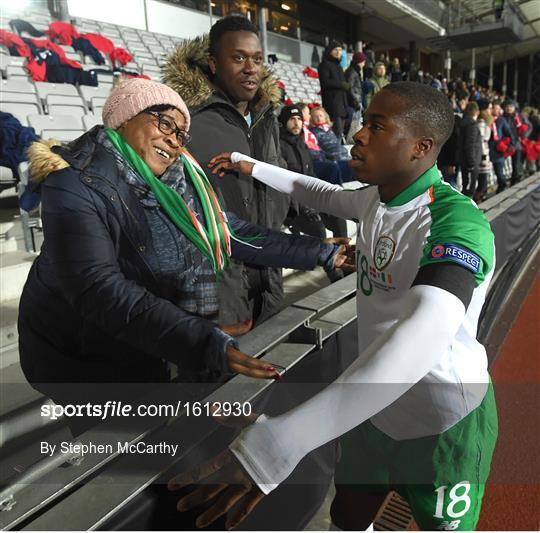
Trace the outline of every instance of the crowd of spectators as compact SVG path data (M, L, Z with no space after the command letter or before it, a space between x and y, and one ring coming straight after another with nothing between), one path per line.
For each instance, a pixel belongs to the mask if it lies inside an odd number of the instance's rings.
M305 141L309 145L309 132L314 133L319 149L310 149L315 160L321 152L338 163L345 177L340 182L347 181L347 171L343 172L343 162L346 158L345 139L350 143L354 134L361 126L363 113L376 93L391 82L412 81L429 85L447 95L455 110L455 126L453 134L442 150L438 164L445 180L478 202L484 200L489 192L499 192L537 170L540 147L539 135L540 121L538 109L530 106L521 107L518 102L480 84L457 78L449 80L440 73L434 76L406 58L402 61L395 56L392 60L382 53L377 61L372 43L365 43L362 51L353 53L348 66L344 69L345 46L336 41L331 41L325 50L318 71L321 89L322 107L312 109L310 122L305 122ZM333 178L325 175L325 169L318 168L316 162L314 171L318 177L334 183Z

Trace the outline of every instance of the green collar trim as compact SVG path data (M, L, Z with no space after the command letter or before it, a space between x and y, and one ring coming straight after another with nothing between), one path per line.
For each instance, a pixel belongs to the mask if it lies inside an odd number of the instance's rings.
M386 207L396 207L404 205L422 194L440 180L440 176L439 171L436 165L433 165L415 181L390 201L386 203Z

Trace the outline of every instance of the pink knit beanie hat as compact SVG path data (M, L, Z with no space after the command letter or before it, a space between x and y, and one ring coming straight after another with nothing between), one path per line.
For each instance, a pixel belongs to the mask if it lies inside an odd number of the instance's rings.
M137 115L149 107L156 105L168 104L178 109L184 116L186 123L184 129L189 131L190 123L190 115L187 107L183 100L178 93L165 84L141 78L132 78L122 83L112 90L104 105L102 112L102 117L104 125L109 128L116 129L124 123Z

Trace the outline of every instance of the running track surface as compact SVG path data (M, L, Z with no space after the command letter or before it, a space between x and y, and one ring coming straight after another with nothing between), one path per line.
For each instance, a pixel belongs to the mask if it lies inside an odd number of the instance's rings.
M478 530L540 530L540 333L540 276L537 276L534 284L522 306L491 370L496 395L499 418L499 437L492 464L491 473L486 489Z

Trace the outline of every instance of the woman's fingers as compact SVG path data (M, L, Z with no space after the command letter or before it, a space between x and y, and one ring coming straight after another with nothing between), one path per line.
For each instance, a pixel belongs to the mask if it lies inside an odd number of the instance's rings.
M270 379L279 379L280 376L277 370L269 363L245 354L236 349L232 346L228 346L227 350L228 362L230 369L234 372L242 374L250 377Z

